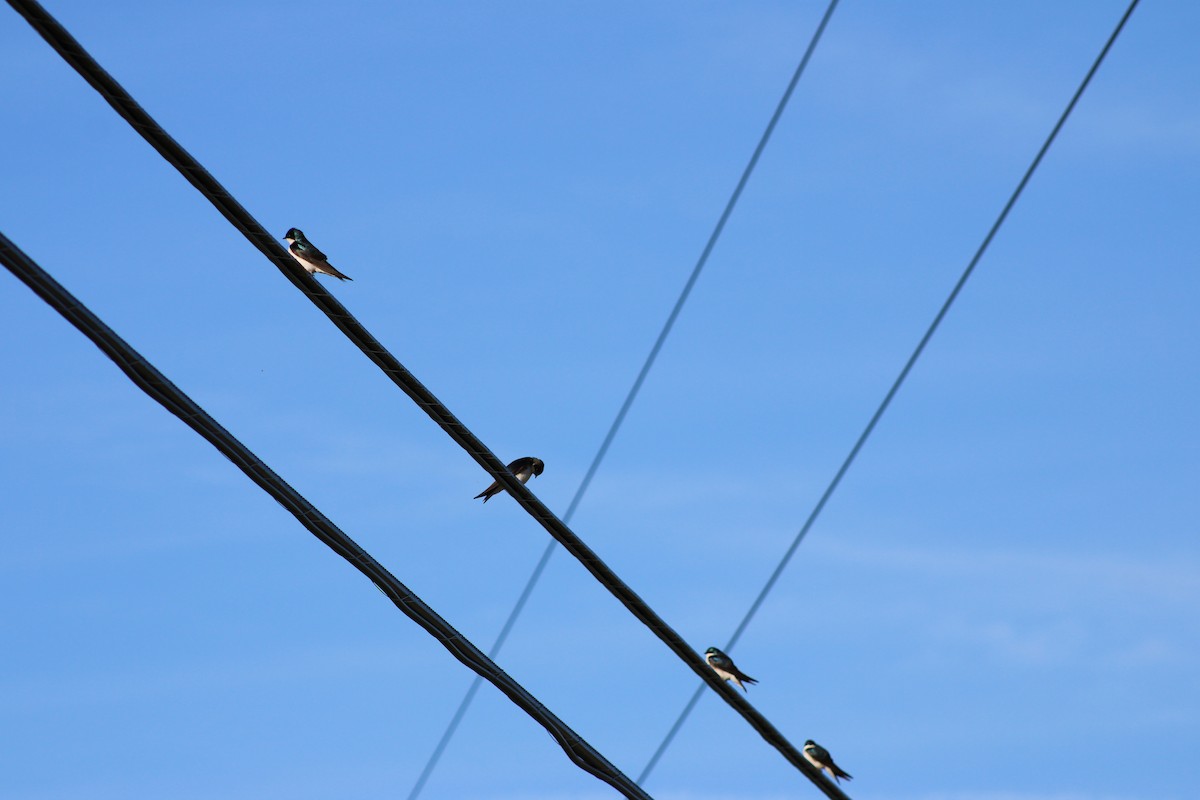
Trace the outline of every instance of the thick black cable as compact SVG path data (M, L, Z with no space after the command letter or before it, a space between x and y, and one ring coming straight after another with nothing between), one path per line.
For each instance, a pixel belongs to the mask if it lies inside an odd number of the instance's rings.
M621 426L678 317L742 193L815 50L839 1L831 0L771 117L669 315L582 479L562 519L568 525ZM475 677L472 682L408 795L408 800L416 800L453 737L481 684L481 678ZM502 648L553 554L557 543L552 540L546 546L488 653L494 659Z
M459 661L491 683L549 732L576 765L617 789L628 798L650 798L647 794L442 618L208 414L0 232L0 262L88 338L123 371L132 382L216 448L323 543L370 579L403 613L427 631Z
M830 798L846 798L845 794L824 779L779 730L725 682L721 680L692 647L636 594L572 531L506 469L504 464L381 344L351 313L284 251L281 245L183 147L179 146L36 0L7 0L11 5L136 131L170 163L293 283L377 366L479 464L512 495L514 499L584 566L596 579L700 677L724 698L756 731Z
M949 310L1041 162L1138 4L1139 0L1132 0L1020 181L928 328L808 517L741 621L724 649L728 653L736 644L761 606L876 426ZM696 704L703 690L701 685L693 694L638 778L639 785L645 781Z

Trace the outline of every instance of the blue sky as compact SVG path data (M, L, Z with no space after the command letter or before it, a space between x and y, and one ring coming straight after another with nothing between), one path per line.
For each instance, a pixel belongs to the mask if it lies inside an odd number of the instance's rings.
M1200 629L1198 278L1194 242L1200 167L1200 8L1184 1L1143 2L902 392L734 653L759 683L748 698L795 742L816 738L854 775L850 796L886 800L1122 800L1191 797L1198 782ZM298 225L355 281L329 288L502 459L538 454L548 466L530 488L562 513L705 241L824 9L824 3L94 3L59 0L46 5L116 78L273 233ZM573 527L698 650L727 640L984 235L1120 15L1123 2L843 2ZM0 481L7 543L0 561L0 788L7 799L405 796L472 676L201 440L138 391L92 346L6 272L1 277ZM8 8L0 16L0 104L5 110L0 229L474 642L489 645L547 539L509 498L471 502L489 478L356 350ZM498 662L623 770L637 774L694 688L695 678L571 559L559 551ZM542 729L486 686L423 797L602 798L614 793L570 764ZM724 704L706 695L645 788L674 800L818 796Z

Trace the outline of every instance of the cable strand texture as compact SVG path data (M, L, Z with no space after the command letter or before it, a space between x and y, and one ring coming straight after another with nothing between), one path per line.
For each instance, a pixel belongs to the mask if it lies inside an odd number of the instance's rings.
M831 0L819 22L791 78L737 183L666 320L572 498L562 519L565 524L569 524L624 421L724 229L767 144L812 56L840 0ZM420 794L466 713L479 687L479 678L472 681L410 791L407 800L417 800ZM503 647L553 554L556 543L552 540L545 548L489 651L489 656L495 657Z
M1132 0L1072 97L983 240L897 377L816 504L737 627L725 648L727 652L736 645L854 461L950 309L1012 209L1121 32L1140 0ZM698 687L638 778L639 783L646 780L699 699L702 687Z
M280 244L177 142L169 136L36 0L8 0L9 4L125 119L253 244L375 364L482 467L505 487L516 501L601 583L604 587L746 720L759 734L829 797L843 800L847 796L827 781L762 714L716 676L699 655L578 537L505 468L504 464L479 440L364 327L349 311L285 252Z
M142 390L206 440L297 519L310 532L377 585L398 609L440 642L458 660L491 683L549 732L573 763L631 798L648 799L649 795L628 778L410 590L208 414L0 232L0 261L20 280L84 334Z

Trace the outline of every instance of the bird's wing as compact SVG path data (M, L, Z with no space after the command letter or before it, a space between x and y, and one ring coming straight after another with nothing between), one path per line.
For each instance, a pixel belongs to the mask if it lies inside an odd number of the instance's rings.
M327 256L314 245L306 241L304 242L296 242L295 245L300 255L312 260L327 261Z
M733 665L732 661L726 656L720 653L706 654L706 659L711 666L720 668L727 671L735 671L736 669Z
M327 260L322 259L320 262L317 262L317 270L322 273L327 274L342 280L354 280L338 270L330 264L329 264Z
M514 474L525 471L530 471L532 465L534 460L532 457L521 457L507 465L507 469Z
M829 764L832 760L827 750L819 745L815 744L805 746L804 750L812 756L816 760L824 764Z
M747 683L754 684L758 682L757 680L747 675L739 669L738 670L735 666L732 670L738 677L741 680Z

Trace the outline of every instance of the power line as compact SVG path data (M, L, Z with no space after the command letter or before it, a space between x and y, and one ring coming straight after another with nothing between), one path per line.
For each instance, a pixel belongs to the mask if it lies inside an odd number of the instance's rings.
M707 241L691 273L589 466L562 519L565 525L569 523L622 424L677 319L760 158L808 63L839 1L831 0L737 184ZM450 742L471 704L481 682L477 676L472 682L408 795L408 800L416 800ZM488 653L489 657L495 657L501 650L545 569L556 547L556 542L551 540L545 548Z
M340 302L310 276L222 185L180 145L124 90L36 0L7 0L10 4L136 131L170 163L341 330L377 366L480 465L512 495L514 499L584 566L596 579L790 762L831 798L845 800L846 795L825 780L775 726L715 674L695 650L603 562L578 536L506 470L504 464L381 344Z
M1114 43L1140 0L1132 0L1020 181L935 317L810 514L737 627L725 648L727 652L734 647L776 583L800 544L820 514L946 315L1036 170ZM698 701L704 687L698 687L637 779L640 784L645 781Z
M18 278L87 337L144 392L205 439L302 524L310 532L377 585L398 609L428 632L459 661L490 682L549 732L576 765L617 789L628 798L650 798L647 794L427 605L207 413L0 232L0 261Z

